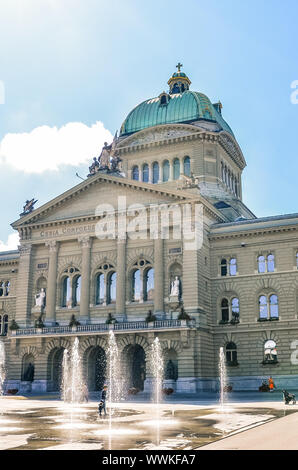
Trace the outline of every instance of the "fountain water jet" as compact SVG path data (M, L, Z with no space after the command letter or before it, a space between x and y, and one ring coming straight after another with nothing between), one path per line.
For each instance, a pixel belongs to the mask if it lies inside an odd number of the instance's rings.
M157 336L151 346L151 368L153 375L154 379L153 398L156 405L156 437L157 445L161 444L160 443L160 405L162 397L163 371L164 372L163 356L161 346Z
M62 366L62 382L61 387L63 401L73 404L82 402L83 397L85 384L83 379L82 364L80 355L79 350L79 342L78 338L75 338L71 351L70 357L67 349L64 350Z
M219 357L219 371L220 391L220 404L221 410L225 410L224 409L226 398L226 391L227 379L226 368L225 359L224 348L220 346Z
M109 450L111 450L112 423L112 419L114 411L112 407L112 403L120 400L121 394L121 390L120 371L121 369L119 352L115 337L115 336L112 330L109 333L108 343L107 358L108 385L108 391L107 395L109 407Z
M4 344L1 340L0 343L0 395L3 395L4 393L4 389L5 371L5 351Z

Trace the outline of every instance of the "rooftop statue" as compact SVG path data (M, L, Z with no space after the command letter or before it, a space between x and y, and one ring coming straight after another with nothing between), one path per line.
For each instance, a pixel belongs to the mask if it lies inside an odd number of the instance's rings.
M108 145L106 141L100 155L98 158L94 157L93 160L94 160L92 164L89 168L89 173L88 177L93 175L100 171L104 171L108 173L114 173L121 174L120 164L121 160L116 149L117 139L117 133L116 131L112 144Z
M34 200L34 198L30 200L26 200L25 205L23 207L23 212L19 215L22 216L26 215L32 212L34 208L34 206L38 200Z

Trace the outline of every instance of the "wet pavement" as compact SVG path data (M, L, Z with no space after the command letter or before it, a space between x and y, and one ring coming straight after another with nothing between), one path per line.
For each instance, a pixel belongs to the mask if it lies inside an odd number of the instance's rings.
M32 396L28 399L20 397L0 397L0 449L30 450L37 449L98 449L197 449L202 446L233 434L290 414L298 410L298 406L285 406L280 399L280 394L257 394L255 399L251 394L249 399L244 395L233 397L229 395L229 402L222 411L219 407L216 396L200 396L197 400L189 396L177 396L167 397L159 407L149 401L143 395L130 400L112 405L112 417L100 418L97 412L97 401L75 405L64 404L53 395L41 397Z

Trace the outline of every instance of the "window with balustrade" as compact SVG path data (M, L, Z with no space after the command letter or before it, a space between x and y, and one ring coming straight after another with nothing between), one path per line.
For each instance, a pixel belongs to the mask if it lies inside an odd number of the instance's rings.
M76 307L80 305L81 287L81 276L78 268L74 267L70 267L64 270L61 280L61 306L65 308L71 308Z
M141 259L136 262L133 266L131 273L131 301L134 302L146 302L144 301L152 302L154 298L154 269L149 261L145 259Z
M107 262L99 266L96 271L94 279L95 279L95 305L105 305L112 304L116 302L117 278L117 274L114 265Z

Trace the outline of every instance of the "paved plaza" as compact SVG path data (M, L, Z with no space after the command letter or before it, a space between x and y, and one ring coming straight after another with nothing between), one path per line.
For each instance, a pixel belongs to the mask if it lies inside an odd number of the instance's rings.
M298 421L297 406L283 404L280 391L272 393L234 393L229 396L229 400L222 410L219 406L217 394L203 393L195 397L184 395L168 397L158 406L152 403L147 395L133 397L120 403L112 403L112 413L106 417L99 418L97 412L97 397L93 395L88 403L71 405L64 403L54 394L30 396L0 397L0 450L8 449L29 450L116 450L136 450L175 449L179 450L248 449L298 449L298 443L296 430Z

